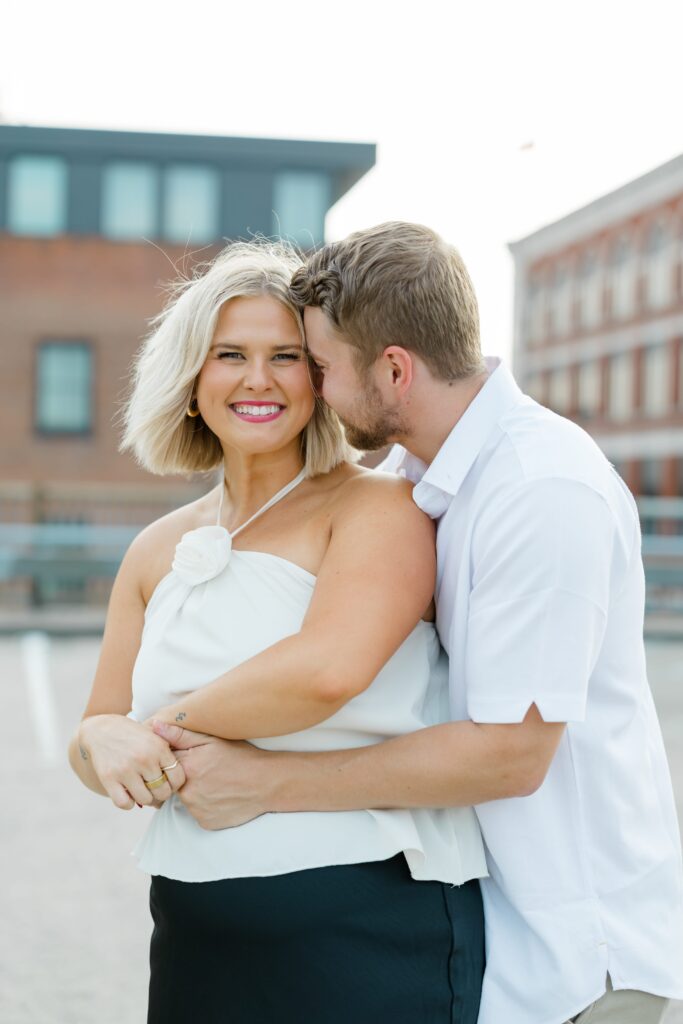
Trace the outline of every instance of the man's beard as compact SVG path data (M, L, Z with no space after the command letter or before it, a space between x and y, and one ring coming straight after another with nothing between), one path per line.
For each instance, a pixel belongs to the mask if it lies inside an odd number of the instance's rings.
M354 415L353 422L341 416L339 418L344 428L347 440L352 447L362 451L376 451L386 446L403 433L400 416L396 412L387 410L382 405L381 394L374 382L367 380L362 394L353 411Z

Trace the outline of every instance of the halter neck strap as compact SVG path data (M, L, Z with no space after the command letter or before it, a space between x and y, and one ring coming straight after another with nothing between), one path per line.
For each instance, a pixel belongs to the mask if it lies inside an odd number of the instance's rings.
M305 467L299 474L272 497L245 522L229 534L233 538L248 526L258 517L268 510L281 500L299 485L306 478L307 474ZM225 489L225 480L223 480L221 490L216 525L220 525Z

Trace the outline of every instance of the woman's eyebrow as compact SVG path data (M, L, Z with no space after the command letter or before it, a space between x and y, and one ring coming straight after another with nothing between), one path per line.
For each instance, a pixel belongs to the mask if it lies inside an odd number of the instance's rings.
M225 347L235 351L244 352L244 346L238 343L233 342L228 339L215 341L211 348ZM294 350L299 351L303 351L302 345L298 343L284 343L277 345L271 346L271 350L276 351Z

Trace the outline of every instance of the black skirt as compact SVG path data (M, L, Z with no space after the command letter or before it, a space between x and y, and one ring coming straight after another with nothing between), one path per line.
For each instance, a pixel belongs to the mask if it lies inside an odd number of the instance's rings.
M380 1024L476 1024L484 965L484 939L481 894L477 880L455 887L438 882L412 880L402 853L386 861L319 868L275 876L234 879L203 883L184 883L157 876L152 879L150 903L154 924L150 955L151 971L148 1024Z

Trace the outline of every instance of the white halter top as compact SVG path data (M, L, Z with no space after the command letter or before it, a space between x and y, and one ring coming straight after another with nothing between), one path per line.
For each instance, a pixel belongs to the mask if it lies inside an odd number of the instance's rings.
M130 716L140 722L280 640L300 630L317 578L281 556L259 551L231 550L232 538L289 493L306 477L303 471L231 535L220 523L224 487L221 493L217 524L187 532L178 544L171 571L158 584L147 607L141 645L133 671L133 706ZM267 814L238 827L217 831L203 831L175 795L158 810L134 852L143 871L187 882L208 881L235 877L275 875L308 868L382 860L403 851L413 878L458 884L487 874L482 841L472 809L369 810ZM321 724L292 734L251 741L257 746L273 750L320 751L368 745L449 719L447 666L432 623L420 622L376 677L370 687Z

